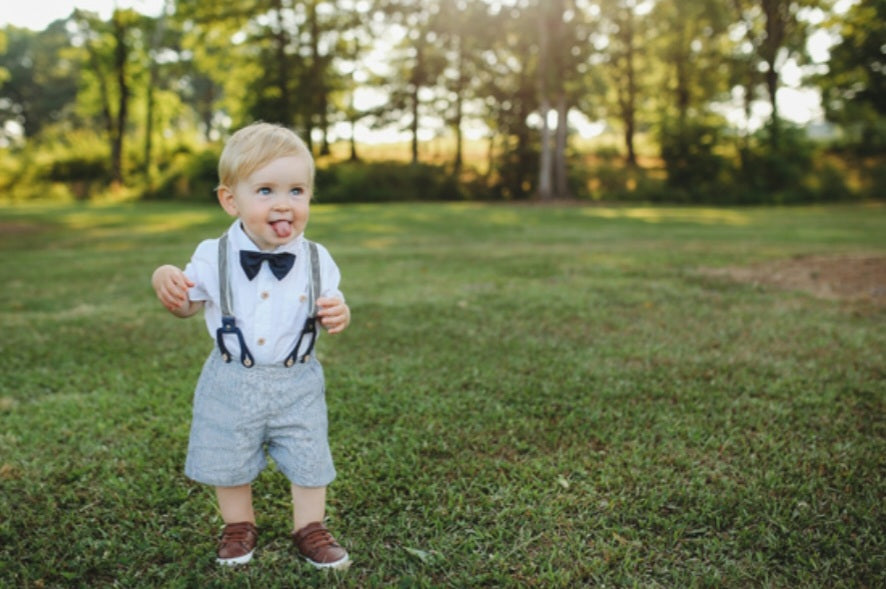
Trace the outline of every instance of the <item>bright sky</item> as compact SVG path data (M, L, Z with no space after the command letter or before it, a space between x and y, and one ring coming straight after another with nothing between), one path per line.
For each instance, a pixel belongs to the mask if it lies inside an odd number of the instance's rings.
M109 18L115 6L122 8L133 8L141 13L151 15L159 15L165 0L21 0L3 0L4 5L0 11L0 27L9 24L38 31L45 29L47 25L55 20L67 17L76 8L98 12L101 17L105 19Z

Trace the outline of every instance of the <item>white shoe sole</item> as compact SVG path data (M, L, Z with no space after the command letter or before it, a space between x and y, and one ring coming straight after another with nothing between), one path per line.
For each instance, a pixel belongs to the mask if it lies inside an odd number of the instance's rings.
M351 564L348 554L340 560L330 563L319 563L305 557L306 561L316 568L321 569L326 569L345 570L349 568Z
M217 563L224 566L236 566L245 564L249 563L252 559L254 554L254 550L247 554L240 557L230 558L226 559L218 558L216 560Z

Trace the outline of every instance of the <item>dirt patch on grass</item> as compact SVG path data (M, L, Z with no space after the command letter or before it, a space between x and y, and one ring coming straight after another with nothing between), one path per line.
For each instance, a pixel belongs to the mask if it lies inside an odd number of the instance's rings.
M844 255L840 256L802 256L744 267L733 267L701 270L704 275L723 277L740 282L764 285L785 289L805 291L822 298L834 300L869 301L886 307L886 255Z
M33 233L39 231L39 227L33 224L16 222L4 222L0 221L0 234L13 235L19 235Z

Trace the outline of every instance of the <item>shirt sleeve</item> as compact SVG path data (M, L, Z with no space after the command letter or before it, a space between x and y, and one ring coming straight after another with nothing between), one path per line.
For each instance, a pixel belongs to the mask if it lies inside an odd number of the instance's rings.
M185 275L196 285L189 290L189 299L193 301L205 301L212 300L212 293L217 290L218 272L217 264L218 250L218 239L204 240L196 249L190 261L184 270Z
M339 288L341 277L340 270L326 248L318 243L318 248L320 267L322 291L321 296L326 297L338 298L344 301L345 297Z

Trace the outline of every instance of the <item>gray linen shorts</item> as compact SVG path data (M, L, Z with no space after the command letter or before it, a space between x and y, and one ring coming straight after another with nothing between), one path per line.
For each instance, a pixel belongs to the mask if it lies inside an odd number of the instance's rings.
M328 442L328 427L323 368L316 359L287 368L282 365L262 365L246 368L236 361L225 363L216 349L205 362L194 396L193 415L185 472L187 476L195 481L215 486L236 486L251 483L267 465L265 449L280 470L294 484L306 487L326 486L333 481L336 475Z

